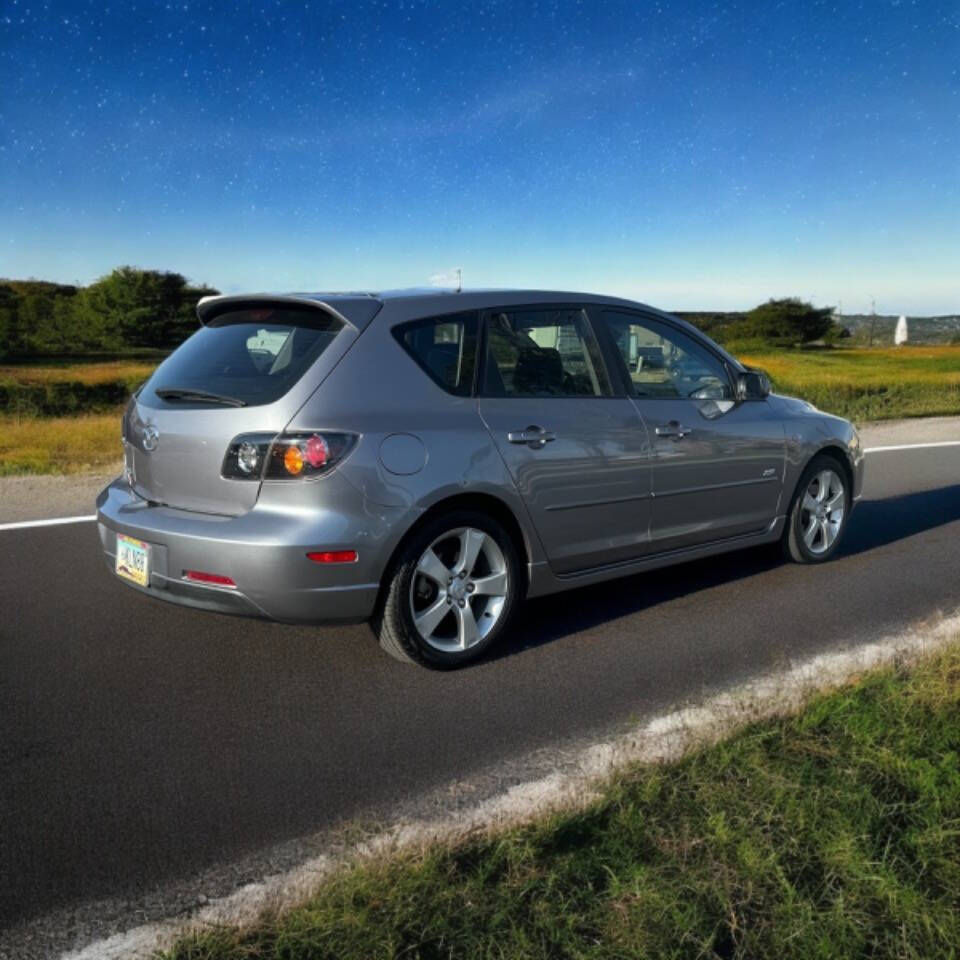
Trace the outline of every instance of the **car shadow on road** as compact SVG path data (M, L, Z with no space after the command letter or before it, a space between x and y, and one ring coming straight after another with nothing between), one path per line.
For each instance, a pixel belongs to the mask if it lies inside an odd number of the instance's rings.
M839 551L839 556L848 556L863 552L960 520L960 484L876 500L867 500L860 503L854 512L846 535Z
M778 544L724 554L719 564L716 557L684 563L528 601L520 612L513 634L521 640L494 648L488 659L508 657L586 629L595 629L620 618L713 587L745 579L779 567L785 563ZM960 484L861 503L853 514L838 558L857 555L941 526L960 520Z

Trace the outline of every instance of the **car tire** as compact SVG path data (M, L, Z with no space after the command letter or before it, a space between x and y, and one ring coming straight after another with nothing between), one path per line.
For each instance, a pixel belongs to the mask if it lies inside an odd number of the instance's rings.
M807 564L824 562L832 558L839 546L846 529L852 505L852 496L848 474L838 460L826 453L814 457L806 467L797 486L782 543L785 556L794 562Z
M392 567L373 626L384 651L396 659L436 669L454 669L472 661L487 651L505 632L522 598L524 584L518 551L508 531L495 518L475 510L455 510L427 521L404 542Z

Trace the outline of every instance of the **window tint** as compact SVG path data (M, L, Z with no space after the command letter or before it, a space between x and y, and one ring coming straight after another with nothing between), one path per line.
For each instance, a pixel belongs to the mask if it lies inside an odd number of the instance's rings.
M733 399L733 392L724 364L713 353L679 330L633 314L605 311L603 315L609 331L626 364L635 391L638 396L705 399Z
M477 320L474 312L456 315L439 317L404 325L394 330L396 338L424 371L441 387L451 393L462 396L468 396L472 393L476 355L476 338Z
M149 389L168 391L200 391L232 398L249 405L269 404L286 393L330 344L342 328L342 322L322 312L274 308L231 311L217 316L193 335L160 366L150 381Z
M487 352L484 394L488 396L610 396L612 392L594 335L582 309L497 312L489 317L487 323Z

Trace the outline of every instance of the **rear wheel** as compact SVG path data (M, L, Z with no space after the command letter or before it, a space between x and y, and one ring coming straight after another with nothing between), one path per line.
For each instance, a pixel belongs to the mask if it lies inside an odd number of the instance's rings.
M784 549L788 557L796 562L805 563L823 562L833 556L839 546L850 512L851 496L845 471L834 458L826 455L819 455L810 462L801 478L790 514L784 538Z
M384 651L398 659L440 669L458 667L480 656L504 632L520 599L521 581L520 561L510 536L498 521L477 511L457 510L429 522L416 532L402 548L392 574L381 610L374 625Z

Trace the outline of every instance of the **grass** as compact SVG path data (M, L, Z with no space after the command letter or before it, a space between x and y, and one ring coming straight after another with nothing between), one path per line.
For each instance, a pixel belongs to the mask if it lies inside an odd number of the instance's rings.
M105 383L120 382L137 385L148 377L156 367L155 363L127 361L108 361L110 362L76 363L68 365L0 365L0 382L30 385L44 385L53 383L78 382L88 386L100 385Z
M0 451L0 476L30 474L65 474L104 470L117 466L122 456L119 437L122 406L133 390L154 371L156 363L140 360L115 360L88 363L0 365Z
M744 354L739 357L745 363L762 368L770 374L777 392L804 398L819 408L860 422L893 418L960 414L960 346L906 347L897 348L843 349L811 351L782 351Z
M108 410L123 402L155 369L156 364L132 361L114 361L63 365L12 365L0 366L0 410L16 415L55 416L77 413L88 413Z
M108 413L92 414L67 417L19 417L0 414L0 476L24 474L75 473L107 469L117 465L122 457L120 442L121 410L116 409Z
M891 669L868 673L852 685L814 700L797 716L756 723L731 739L670 765L632 768L607 787L601 799L579 812L560 813L525 827L355 866L328 879L305 905L285 913L265 913L251 929L216 927L192 933L163 955L168 960L318 960L322 958L697 958L957 958L960 946L960 646L955 646L908 671Z

